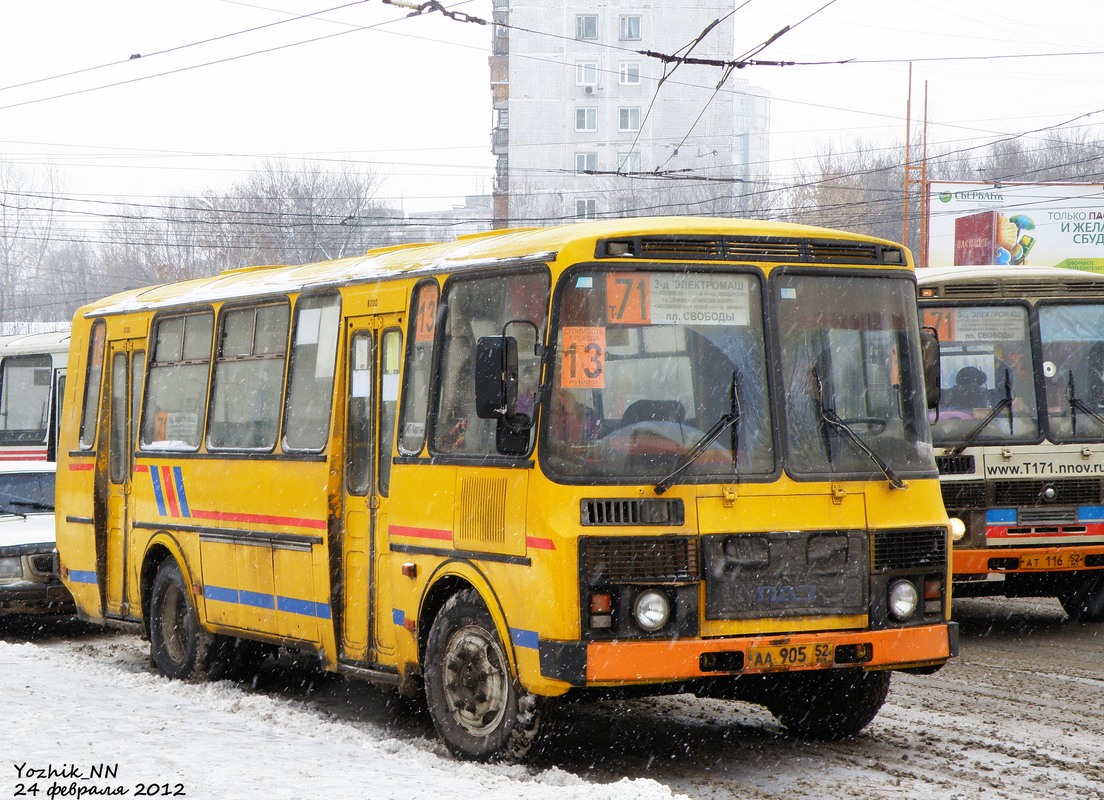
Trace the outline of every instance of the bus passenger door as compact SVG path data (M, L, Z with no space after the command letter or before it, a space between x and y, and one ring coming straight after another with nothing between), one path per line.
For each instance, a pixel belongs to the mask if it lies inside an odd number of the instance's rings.
M132 484L133 457L135 446L135 419L141 395L141 386L145 357L144 351L136 350L134 339L108 343L108 362L110 366L109 396L104 408L108 418L100 428L108 433L104 440L107 451L106 518L104 525L106 532L105 585L106 615L113 617L131 617L128 596L131 591L128 581L128 544L131 522L129 508Z
M344 533L342 543L342 610L340 638L343 660L376 663L381 653L392 651L394 639L388 613L390 593L386 569L380 569L387 550L377 545L378 531L386 529L386 496L381 491L381 470L388 475L393 444L394 418L398 400L398 364L401 357L401 334L397 320L392 324L386 317L350 319L347 330L344 490Z

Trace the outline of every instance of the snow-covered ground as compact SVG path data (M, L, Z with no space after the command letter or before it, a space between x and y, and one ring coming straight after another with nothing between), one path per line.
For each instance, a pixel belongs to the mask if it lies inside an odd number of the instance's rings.
M161 677L148 666L148 645L134 637L70 624L45 628L0 626L0 684L11 717L0 729L0 796L66 797L50 787L107 790L196 798L436 798L458 796L634 800L653 798L951 798L989 800L1104 798L1104 627L1070 624L1054 601L961 601L956 614L963 626L963 655L936 676L896 675L886 707L861 737L834 743L803 742L787 736L766 711L754 706L677 697L568 706L559 714L556 740L529 767L467 764L453 761L436 739L426 715L361 682L340 680L295 665L273 664L251 685L182 683ZM50 767L64 776L37 777Z
M292 697L252 692L230 682L192 684L165 679L148 668L145 644L130 636L77 634L74 640L35 636L27 643L0 642L0 683L10 716L0 727L0 797L75 797L119 787L130 790L125 796L185 796L191 798L384 798L503 797L639 800L674 797L670 789L648 779L622 780L602 787L554 768L531 773L523 767L462 764L452 759L432 737L396 737L380 724L338 720Z

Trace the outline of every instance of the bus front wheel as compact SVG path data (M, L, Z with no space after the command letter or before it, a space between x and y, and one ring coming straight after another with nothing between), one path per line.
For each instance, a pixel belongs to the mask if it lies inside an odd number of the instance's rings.
M159 567L151 589L149 629L152 660L160 671L170 677L180 679L205 676L209 651L214 637L201 628L193 600L177 564L169 558Z
M478 593L473 588L452 595L444 605L431 626L427 643L424 669L427 704L436 729L450 751L458 758L479 761L522 761L529 753L540 731L541 707L539 698L520 689L513 679L503 646L493 621Z
M1080 579L1058 597L1063 608L1071 619L1078 622L1095 623L1104 621L1104 573L1094 573Z
M887 671L867 672L855 669L834 669L780 675L777 687L770 693L767 705L772 714L793 734L808 739L833 739L849 737L858 733L874 719L887 697L891 673Z

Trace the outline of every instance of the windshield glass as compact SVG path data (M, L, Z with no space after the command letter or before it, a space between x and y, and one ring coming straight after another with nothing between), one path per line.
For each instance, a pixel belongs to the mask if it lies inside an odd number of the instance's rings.
M1082 303L1040 304L1038 310L1042 355L1042 372L1045 384L1048 426L1051 438L1057 440L1099 440L1104 433L1104 305Z
M0 473L0 514L23 514L54 510L55 472L26 472L24 473Z
M1027 307L1019 304L994 303L947 306L924 306L921 323L936 329L940 342L941 394L938 417L933 427L933 439L938 446L954 447L969 438L997 405L1011 397L1011 416L1006 404L971 440L980 444L1035 441L1039 437L1037 402L1033 378Z
M782 365L786 414L787 471L797 477L869 477L883 474L869 453L855 441L856 437L897 475L935 472L924 408L914 283L904 277L785 274L772 276L772 292Z
M680 483L708 476L716 481L765 476L775 473L771 415L768 403L760 278L754 273L693 271L616 272L594 268L567 274L561 284L557 300L558 318L552 342L553 356L542 457L549 473L569 479L660 479L685 464L686 455L720 419L738 407L739 421L728 426L677 478Z

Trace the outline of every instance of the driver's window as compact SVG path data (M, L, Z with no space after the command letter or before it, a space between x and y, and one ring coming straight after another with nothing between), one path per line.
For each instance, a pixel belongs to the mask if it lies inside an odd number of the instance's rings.
M442 351L440 367L439 393L432 437L432 449L439 453L463 455L496 455L496 419L481 419L476 413L474 373L476 346L480 338L501 335L505 326L507 334L518 338L520 381L517 411L531 417L535 412L533 404L539 379L539 359L534 353L535 338L545 327L549 288L548 273L543 271L489 275L476 278L451 279L445 287ZM528 324L507 324L515 320L525 320Z

